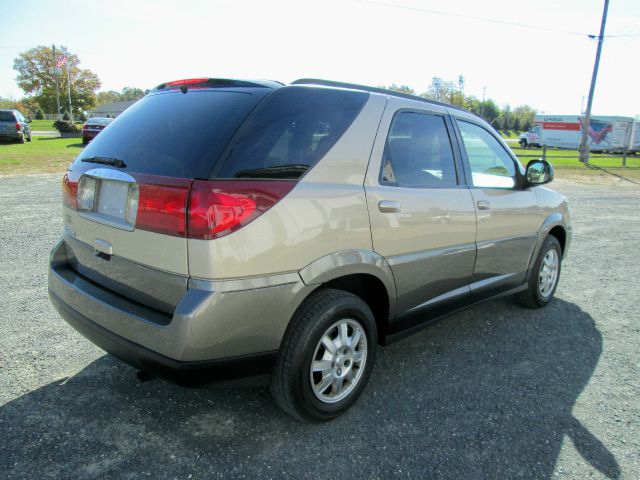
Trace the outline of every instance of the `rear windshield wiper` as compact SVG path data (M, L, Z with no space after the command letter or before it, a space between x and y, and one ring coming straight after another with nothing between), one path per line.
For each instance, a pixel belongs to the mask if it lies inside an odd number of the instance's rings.
M99 164L110 165L119 168L125 168L126 164L121 160L116 158L99 156L90 156L92 157L87 157L80 160L83 162L95 163Z
M235 175L236 178L289 178L296 179L309 169L309 165L299 164L293 164L289 165L282 165L262 168L243 170L238 171Z

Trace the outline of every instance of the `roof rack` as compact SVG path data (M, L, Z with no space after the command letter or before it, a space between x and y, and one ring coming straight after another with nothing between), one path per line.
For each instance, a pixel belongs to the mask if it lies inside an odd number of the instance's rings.
M415 95L407 94L387 89L335 81L311 78L303 78L291 82L291 85L299 85L303 84L308 85L314 85L349 89L358 90L387 95L414 100L467 112L467 110L457 106L440 102Z

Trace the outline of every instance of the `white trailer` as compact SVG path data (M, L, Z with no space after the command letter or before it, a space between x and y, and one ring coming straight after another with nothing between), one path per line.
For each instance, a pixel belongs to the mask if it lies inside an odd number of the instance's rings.
M634 153L640 152L640 121L634 121L630 132L628 146L628 152L636 154Z
M575 115L544 115L535 115L535 126L528 131L521 134L519 142L522 147L533 146L537 147L544 146L571 149L578 149L582 133L583 117ZM628 147L630 134L633 124L632 117L606 116L591 116L587 139L590 151L623 151Z

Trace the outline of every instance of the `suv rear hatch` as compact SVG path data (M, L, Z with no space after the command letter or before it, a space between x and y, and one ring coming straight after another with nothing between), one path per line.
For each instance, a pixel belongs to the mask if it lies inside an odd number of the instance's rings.
M215 162L245 118L271 89L266 85L197 79L189 83L184 81L162 85L127 109L76 158L63 178L64 241L71 268L88 280L126 297L171 315L187 288L188 270L186 227L186 208L193 179L206 179Z

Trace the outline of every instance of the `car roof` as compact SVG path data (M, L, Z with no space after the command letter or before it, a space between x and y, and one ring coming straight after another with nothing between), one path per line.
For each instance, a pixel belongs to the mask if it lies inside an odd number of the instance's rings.
M327 80L311 78L303 78L291 82L291 85L300 85L321 86L348 89L364 91L413 100L440 106L469 113L468 111L460 107L453 105L440 102L423 97L415 95L408 94L387 89L356 84Z

